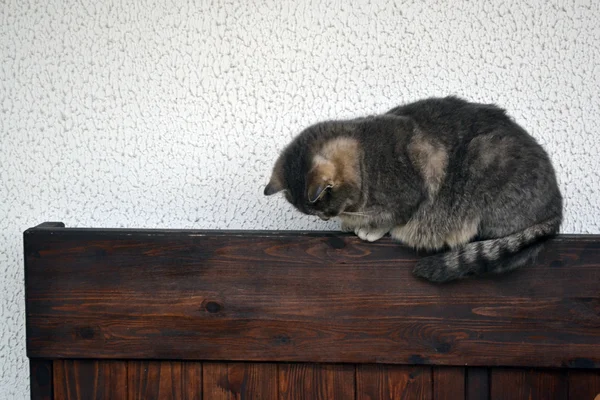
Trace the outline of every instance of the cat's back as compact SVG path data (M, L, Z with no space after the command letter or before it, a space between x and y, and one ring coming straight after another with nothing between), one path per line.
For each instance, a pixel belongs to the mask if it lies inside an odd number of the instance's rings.
M409 116L418 119L471 119L475 117L488 117L486 118L494 117L500 119L508 119L505 110L493 104L471 102L455 96L448 96L446 97L431 97L395 107L387 112L389 114L404 116Z
M396 107L388 111L387 114L410 117L420 127L433 133L437 133L441 135L457 135L461 137L471 137L491 132L499 128L514 125L513 121L509 118L504 109L492 104L486 104L470 102L454 96L435 98L429 98Z

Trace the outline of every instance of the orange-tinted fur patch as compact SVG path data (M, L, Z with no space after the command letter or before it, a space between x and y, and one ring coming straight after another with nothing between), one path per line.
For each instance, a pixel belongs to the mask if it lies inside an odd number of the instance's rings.
M313 166L309 174L309 179L325 180L334 187L343 183L351 183L358 184L360 181L360 150L359 143L354 139L346 137L340 137L325 142L316 152L313 158Z

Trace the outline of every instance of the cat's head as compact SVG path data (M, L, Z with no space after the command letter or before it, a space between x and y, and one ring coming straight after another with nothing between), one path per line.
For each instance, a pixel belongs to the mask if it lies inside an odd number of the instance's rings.
M339 215L345 211L355 211L362 200L361 156L362 150L358 139L356 123L335 121L322 123L309 127L294 139L284 150L276 161L270 181L263 191L268 196L283 192L287 201L302 213L318 216L325 220Z

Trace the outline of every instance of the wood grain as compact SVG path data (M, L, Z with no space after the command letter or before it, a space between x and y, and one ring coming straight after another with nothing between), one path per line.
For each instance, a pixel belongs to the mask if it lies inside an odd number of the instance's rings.
M128 400L202 400L202 366L200 362L156 361L129 361L127 378L128 382Z
M568 386L566 372L562 371L542 370L508 369L497 368L492 370L491 375L491 400L509 400L513 399L544 400L563 400L568 399Z
M432 392L432 371L430 367L410 366L370 365L358 365L356 372L356 382L357 400L425 400L434 398Z
M203 368L203 391L204 399L219 400L235 400L250 399L262 400L277 399L278 393L278 370L276 364L260 363L204 363Z
M30 371L30 387L31 399L38 400L53 400L53 364L52 360L36 359L29 359Z
M438 400L446 400L465 399L465 368L457 367L433 367L433 399Z
M568 372L569 400L596 400L599 395L600 397L600 370L572 370Z
M54 385L54 398L57 400L127 400L127 362L117 361L77 360L55 360L53 369Z
M354 366L350 365L320 364L279 364L279 400L341 400L354 399L355 395L355 371Z
M127 359L164 359L327 362L492 366L600 367L600 236L566 236L555 239L542 253L536 264L512 274L437 286L414 278L409 272L419 256L390 240L367 244L354 237L327 233L276 233L75 229L41 226L25 232L27 343L29 357L81 357Z
M489 376L490 372L488 368L482 368L472 367L466 369L466 400L489 400L490 396Z

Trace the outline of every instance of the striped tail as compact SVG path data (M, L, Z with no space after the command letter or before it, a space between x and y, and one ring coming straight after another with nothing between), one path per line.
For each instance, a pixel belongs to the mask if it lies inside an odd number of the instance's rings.
M427 257L418 261L413 271L415 275L434 282L445 282L476 275L508 272L532 263L542 248L547 239L558 233L562 218L558 216L529 227L522 231L500 238L468 243L457 249Z

